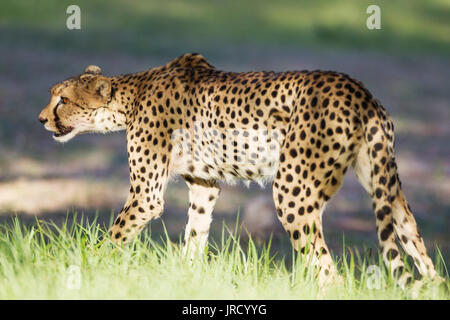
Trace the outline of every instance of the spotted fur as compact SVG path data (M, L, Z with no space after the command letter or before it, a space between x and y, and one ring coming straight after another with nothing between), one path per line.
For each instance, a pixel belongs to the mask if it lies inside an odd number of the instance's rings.
M161 67L138 73L113 77L102 77L100 67L89 66L83 74L65 81L53 87L51 103L40 113L40 120L62 143L83 132L103 132L126 129L130 174L130 188L128 198L111 229L112 239L120 244L129 241L152 219L160 216L164 206L163 195L171 175L181 175L189 186L189 218L185 235L185 252L201 252L206 244L214 206L220 192L218 181L232 182L239 180L263 182L273 179L273 196L277 215L296 249L313 265L318 267L319 284L326 284L334 278L336 271L323 235L322 214L326 204L339 189L349 167L353 166L360 182L372 197L378 236L384 260L403 287L413 277L406 272L396 242L396 238L414 261L422 275L435 276L434 268L400 185L394 154L394 141L393 124L385 110L361 83L342 73L323 71L257 72L226 72L218 70L199 54L186 54Z

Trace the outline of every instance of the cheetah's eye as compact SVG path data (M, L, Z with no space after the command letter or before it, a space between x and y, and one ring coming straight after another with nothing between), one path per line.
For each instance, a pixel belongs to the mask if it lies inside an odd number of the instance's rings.
M69 99L65 97L61 97L60 102L60 103L64 104L68 103Z

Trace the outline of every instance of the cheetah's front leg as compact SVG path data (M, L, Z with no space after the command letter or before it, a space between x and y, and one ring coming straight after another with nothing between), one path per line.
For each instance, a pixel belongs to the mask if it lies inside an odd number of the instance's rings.
M202 254L206 245L208 237L210 225L212 218L212 212L220 191L218 184L214 181L208 181L200 179L194 179L190 177L184 177L185 180L189 188L189 199L188 222L186 226L185 233L183 253L184 255L189 254L190 259L192 260L196 254Z
M168 169L168 158L166 150L162 149L153 151L149 146L140 147L132 139L128 139L128 147L130 171L130 192L127 200L123 208L119 214L110 230L113 241L117 243L124 243L133 239L145 226L150 220L158 217L162 214L164 205L163 196L167 185Z
M150 220L160 217L163 211L164 203L162 198L154 201L150 203L146 198L140 197L134 193L130 193L127 201L123 208L118 215L109 231L111 236L112 241L118 244L129 242L138 235Z

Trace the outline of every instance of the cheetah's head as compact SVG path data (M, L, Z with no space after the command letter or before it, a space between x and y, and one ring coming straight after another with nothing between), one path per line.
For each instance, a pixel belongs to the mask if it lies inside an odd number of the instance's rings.
M80 76L70 78L52 87L50 91L51 97L49 104L43 109L39 115L40 122L43 123L46 129L54 133L53 138L59 142L66 142L79 134L89 132L100 132L104 133L124 129L124 125L126 121L125 114L119 112L113 100L113 96L111 79L101 75L101 69L97 66L88 66Z

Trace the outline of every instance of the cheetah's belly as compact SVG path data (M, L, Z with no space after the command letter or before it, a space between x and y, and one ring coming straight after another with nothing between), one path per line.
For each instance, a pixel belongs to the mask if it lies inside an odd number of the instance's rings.
M173 136L175 140L174 146L171 157L172 161L171 170L172 174L187 175L209 180L209 179L220 180L229 183L233 183L239 180L244 180L255 181L261 184L266 181L270 181L276 173L278 168L280 146L283 138L279 135L274 136L266 132L251 132L247 131L241 132L234 130L227 135L223 135L220 139L220 134L215 136L206 134L203 135L204 139L196 139L200 135L194 135L194 139L186 139L186 133L181 134L177 137Z
M238 180L246 180L255 181L259 183L272 180L278 168L278 158L279 152L275 152L271 155L274 156L263 161L239 162L235 164L223 163L216 163L202 160L191 162L179 156L172 156L172 173L180 175L188 175L208 180L212 179L217 180L221 180L232 184Z

